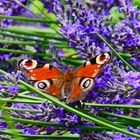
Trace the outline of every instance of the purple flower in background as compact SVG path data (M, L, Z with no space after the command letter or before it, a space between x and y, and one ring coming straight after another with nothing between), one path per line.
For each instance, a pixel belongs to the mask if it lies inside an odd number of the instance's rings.
M7 128L7 123L2 120L0 120L0 130L6 128Z
M138 140L138 139L124 134L120 133L114 133L112 137L113 140Z
M8 89L9 93L9 95L13 95L18 92L18 86L14 85L12 87L11 85Z
M110 10L113 6L118 5L118 0L98 0L94 1L91 1L87 2L89 1L85 2L88 8L91 9L92 9L98 14L108 15L110 11Z
M23 133L28 135L31 134L31 135L34 134L38 134L36 133L37 131L37 126L34 126L30 127L26 127L23 131Z
M78 133L79 134L80 133L80 129L78 128L71 128L70 130L72 134Z
M54 12L54 8L56 3L60 3L60 0L50 0L52 1L48 0L41 0L41 1L44 5L44 6L47 10L49 12Z
M107 65L106 66L99 76L95 78L95 84L93 90L89 92L86 96L86 101L98 103L103 104L135 104L136 102L135 98L136 99L140 99L139 93L140 89L139 90L140 84L139 80L140 78L140 73L138 72L128 71L123 65L121 61L119 61L115 58L114 58L112 63ZM120 110L122 109L117 109L111 110L109 108L109 111L119 114L124 114L124 111ZM90 112L95 112L103 108L91 107L89 105L88 109L89 107ZM137 115L138 117L138 114Z
M56 130L57 129L53 126L46 126L46 131L48 134Z
M98 33L112 41L113 42L111 43L116 45L116 50L123 51L129 51L132 56L130 62L136 66L139 66L139 59L140 61L139 55L140 37L138 33L139 31L139 18L140 13L137 9L137 7L132 5L132 1L130 0L119 1L119 2L114 0L108 1L104 1L90 2L92 3L87 2L85 7L85 3L79 0L78 2L78 0L74 2L70 0L66 1L67 8L62 6L61 7L62 3L59 1L53 1L52 4L53 5L52 12L55 13L58 21L61 25L60 31L64 34L66 38L68 38L70 47L71 46L75 46L76 47L78 52L81 56L85 56L89 58L98 54L102 52L102 51L106 52L110 50L109 49L99 38L94 35ZM110 19L105 15L109 15L109 10L114 6L119 6L118 10L121 14L123 13L124 15L121 20L117 23L113 25L108 25L104 22L106 21L110 21L111 23L111 17ZM45 3L44 0L43 3Z
M0 60L3 60L7 58L11 57L12 54L11 53L7 54L3 53L0 52Z
M19 73L14 73L14 71L12 74L8 73L5 75L1 74L3 75L0 75L0 79L1 83L0 86L0 90L3 92L0 92L0 97L6 97L4 98L14 96L16 95L14 94L19 92L19 88L17 84L19 79L21 78L21 75L17 74Z
M84 54L84 56L89 57L94 56L100 53L104 50L106 53L110 49L95 36L95 33L100 33L103 35L110 36L110 33L108 27L104 24L103 19L104 21L104 14L101 14L97 16L97 14L94 10L86 8L83 3L78 1L72 2L71 0L67 0L66 2L67 8L62 6L62 3L59 1L53 1L52 4L54 5L53 10L56 16L58 21L61 25L60 31L64 34L66 38L68 38L70 47L71 46L75 46L82 57ZM43 1L44 5L48 6L45 3L45 1ZM97 51L98 52L95 52L95 55L93 50ZM101 7L98 5L97 5L97 6ZM112 3L114 2L109 2Z
M0 130L3 130L7 128L7 123L2 119L0 119ZM5 138L7 137L5 135L1 135L0 133L0 138L4 139ZM2 116L3 115L1 111L0 112L0 116Z
M5 0L1 0L0 3L0 15L9 16L16 16L21 15L27 10L21 5L25 5L27 4L27 0L9 0L11 1ZM13 69L11 68L13 68L12 64L7 62L7 59L9 59L14 56L16 56L16 55L12 53L8 53L0 52L0 65L3 67L1 68L7 71L7 67L8 68L10 67L9 71L11 72ZM9 25L14 24L15 21L11 19L7 19L1 18L0 21L0 27L7 28ZM4 45L0 43L0 48L5 48L16 49L16 45L12 46L13 45ZM3 41L3 39L13 40L13 38L5 37L6 36L2 36L0 37Z
M2 0L0 2L0 13L1 15L12 16L19 15L23 13L24 11L25 13L25 9L18 3L25 4L27 3L27 0L20 0L16 2L15 0L8 1ZM2 19L0 22L0 27L6 27L14 21L10 19L11 20L7 19L9 20L6 19Z
M4 89L4 86L2 85L0 85L0 90Z
M111 39L113 43L117 46L117 50L126 52L124 51L130 52L131 56L131 64L133 64L139 71L140 62L139 64L140 56L139 58L140 51L139 53L140 43L140 37L139 33L140 27L140 21L139 17L140 15L140 11L138 11L137 7L132 5L132 0L126 0L122 1L120 0L120 2L118 10L122 13L124 14L124 15L121 21L120 21L111 29L112 35Z

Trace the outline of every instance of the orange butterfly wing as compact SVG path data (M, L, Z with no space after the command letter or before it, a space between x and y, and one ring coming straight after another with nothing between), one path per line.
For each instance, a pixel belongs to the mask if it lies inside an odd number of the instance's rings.
M68 97L67 101L68 103L71 102L79 100L84 98L85 97L85 93L86 93L93 87L94 83L94 82L93 78L100 72L102 68L111 58L111 54L109 53L104 53L102 54L97 56L88 61L79 67L75 72L76 73L74 73L77 78L75 80L73 85L73 89L72 91ZM87 90L83 90L81 86L80 80L77 79L79 78L83 78L86 80L84 81L89 83L90 80L91 83L89 84L91 84Z
M57 68L52 66L48 64L46 64L42 67L41 67L29 70L28 73L28 74L32 81L33 80L42 80L46 79L59 78L60 77L62 72L58 69Z
M88 64L88 61L85 66L83 65L78 68L75 73L76 76L79 77L95 77L100 70L100 67L102 67L98 64Z
M53 80L55 79L59 79L61 77L62 73L63 72L58 69L59 68L54 67L49 64L45 64L42 66L38 66L38 64L36 60L30 59L23 59L25 60L21 60L17 63L17 67L25 72L25 73L29 78L32 81L34 81L34 85L37 85L38 87L39 82L42 82L43 85L47 80L47 83L50 79L50 81L48 89L44 90L48 93L54 96L56 96L60 97L60 91L59 86L57 81L59 80Z
M78 77L94 77L99 73L102 68L111 58L111 54L109 53L104 53L102 54L97 56L91 59L82 65L75 71L75 75Z
M20 60L18 64L17 63L18 68L23 70L31 80L35 82L35 85L44 91L54 96L56 96L60 98L61 99L62 98L62 94L67 94L65 93L60 93L64 91L63 89L66 89L68 85L70 86L71 90L68 96L66 101L67 103L72 102L83 99L85 97L85 93L86 93L92 88L94 84L94 80L93 79L100 71L103 66L110 60L111 56L111 54L109 53L104 53L102 54L97 56L88 61L82 65L74 72L68 72L67 74L59 70L59 69L48 64L47 64L40 66L39 67L37 61L30 59L28 59ZM69 82L65 79L69 79L70 77L71 83L71 84L63 84ZM76 77L74 78L72 80L72 77Z
M81 95L81 87L79 86L79 82L75 81L78 79L75 79L72 84L72 90L70 94L68 96L66 100L67 103L73 102L79 100L80 100L84 97Z

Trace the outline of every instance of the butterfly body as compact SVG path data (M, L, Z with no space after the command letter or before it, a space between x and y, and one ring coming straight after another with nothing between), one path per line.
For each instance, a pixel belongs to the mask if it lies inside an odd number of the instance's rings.
M68 103L84 99L85 98L85 94L90 90L91 90L94 85L94 77L100 72L102 68L111 58L111 54L109 53L104 53L102 54L97 56L91 59L79 67L74 71L70 68L69 68L64 72L53 66L49 64L44 64L40 65L36 60L30 59L26 59L20 60L17 64L18 69L19 69L24 72L27 76L33 83L35 87L51 95L59 98L60 99L66 99L67 104Z

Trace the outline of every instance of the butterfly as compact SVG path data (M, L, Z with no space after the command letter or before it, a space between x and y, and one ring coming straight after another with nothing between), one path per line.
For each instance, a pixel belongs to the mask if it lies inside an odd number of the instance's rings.
M37 88L45 92L62 100L66 99L66 103L69 103L77 101L82 100L85 98L86 93L92 89L94 85L94 79L101 70L111 59L111 55L110 51L105 53L101 54L92 58L91 59L80 66L74 71L70 68L69 68L64 72L59 69L58 68L51 65L49 63L43 64L38 63L36 60L32 59L23 59L17 62L17 68L25 73L29 79L33 82L35 88Z

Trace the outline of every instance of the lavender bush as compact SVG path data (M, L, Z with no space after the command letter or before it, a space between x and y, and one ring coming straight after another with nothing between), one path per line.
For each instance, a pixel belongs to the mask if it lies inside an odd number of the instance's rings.
M38 139L42 140L47 139L57 139L106 140L136 140L140 139L140 109L140 48L140 12L139 10L140 4L138 0L90 0L51 0L42 0L38 1L34 0L11 0L7 1L3 0L0 3L0 139L16 139L14 140ZM68 104L53 97L34 88L25 75L18 71L16 67L16 62L21 59L26 58L33 58L42 63L50 63L64 71L69 67L76 68L85 61L103 52L112 52L113 57L111 62L109 62L95 79L95 84L92 90L86 94L86 98L81 102L76 102Z

